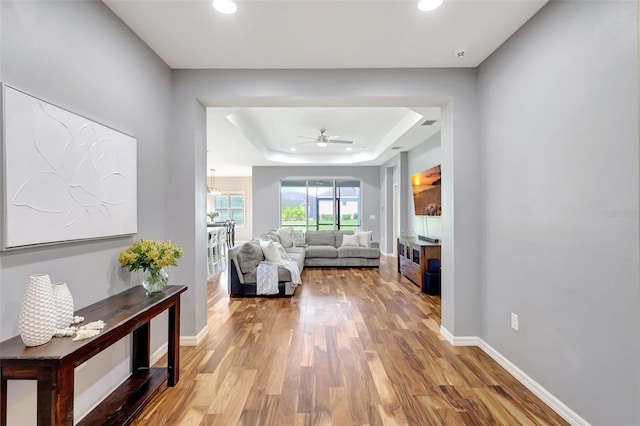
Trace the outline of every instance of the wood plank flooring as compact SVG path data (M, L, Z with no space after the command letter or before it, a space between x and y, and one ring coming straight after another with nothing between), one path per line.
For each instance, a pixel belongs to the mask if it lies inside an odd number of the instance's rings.
M564 425L568 424L479 349L474 347L453 347L440 336L440 298L420 293L419 288L397 273L395 257L383 257L380 269L356 268L307 268L303 273L303 283L292 298L228 298L225 273L209 282L208 314L209 336L197 347L181 347L181 379L176 387L164 390L141 414L133 425L426 425Z

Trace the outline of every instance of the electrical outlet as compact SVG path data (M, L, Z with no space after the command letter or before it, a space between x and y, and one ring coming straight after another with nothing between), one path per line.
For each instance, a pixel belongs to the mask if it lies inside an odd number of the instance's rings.
M519 327L519 324L518 315L512 312L511 315L511 328L516 331L518 331Z

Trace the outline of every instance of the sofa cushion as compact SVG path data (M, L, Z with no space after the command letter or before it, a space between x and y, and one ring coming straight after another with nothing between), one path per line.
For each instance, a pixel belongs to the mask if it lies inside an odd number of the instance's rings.
M343 241L343 236L346 235L354 235L354 231L348 230L350 231L338 230L335 234L335 239L336 239L335 243L335 247L339 247L342 245Z
M298 266L300 273L302 273L304 266L304 262L305 256L304 252L300 253L292 252L294 253L289 253L290 259L296 262ZM291 275L289 271L283 267L279 266L278 269L278 282L287 282L291 281ZM243 278L245 283L257 283L257 267L251 271L243 274Z
M369 258L371 259L380 257L380 251L378 248L358 247L350 247L341 247L337 249L339 259L340 258Z
M290 271L284 268L279 266L278 269L278 282L284 282L291 281ZM250 283L254 284L257 283L257 267L254 271L247 273L243 274L243 278L245 283Z
M342 238L342 243L339 247L348 247L346 246L358 247L358 239L356 235L343 235Z
M294 246L293 241L293 228L289 227L282 227L284 228L280 228L276 231L280 239L280 242L284 248L289 248Z
M330 230L324 230L322 231L307 231L306 236L306 242L307 246L331 246L335 248L335 232Z
M255 270L260 262L264 260L263 252L260 246L252 242L246 242L240 246L238 250L237 257L238 263L241 270L244 273L250 272Z
M305 258L338 258L338 251L335 247L326 245L322 245L312 246L311 245L306 248L305 253Z
M305 248L303 247L292 247L290 248L285 248L286 253L291 257L291 254L294 253L300 253L304 254L305 252Z

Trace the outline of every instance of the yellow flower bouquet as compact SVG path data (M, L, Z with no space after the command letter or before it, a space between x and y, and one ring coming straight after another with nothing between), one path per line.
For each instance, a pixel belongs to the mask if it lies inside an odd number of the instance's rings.
M158 292L167 285L168 280L168 276L162 268L168 266L177 266L177 260L183 257L184 253L183 249L171 241L156 241L149 239L145 239L135 242L128 248L120 253L119 258L120 264L124 267L128 267L130 271L142 270L151 274L143 284L150 293Z

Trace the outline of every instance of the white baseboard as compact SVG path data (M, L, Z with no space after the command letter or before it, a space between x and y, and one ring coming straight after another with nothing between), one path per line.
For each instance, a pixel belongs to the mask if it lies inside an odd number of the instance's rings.
M208 325L205 325L201 331L195 336L180 336L180 343L179 341L180 346L197 346L205 338L208 333Z
M150 357L150 365L152 366L163 356L168 352L168 344L166 341L164 344L160 346L157 350L152 353Z
M582 418L556 397L529 376L523 371L492 347L482 339L476 336L463 336L457 337L453 335L442 325L440 331L441 335L454 346L477 346L481 349L535 395L548 405L554 411L573 426L591 426L588 422Z

